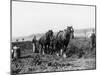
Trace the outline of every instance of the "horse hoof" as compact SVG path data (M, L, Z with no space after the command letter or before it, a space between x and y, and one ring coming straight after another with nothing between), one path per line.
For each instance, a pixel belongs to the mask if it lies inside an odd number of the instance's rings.
M63 57L66 58L66 54L63 54Z
M58 52L56 55L59 56Z

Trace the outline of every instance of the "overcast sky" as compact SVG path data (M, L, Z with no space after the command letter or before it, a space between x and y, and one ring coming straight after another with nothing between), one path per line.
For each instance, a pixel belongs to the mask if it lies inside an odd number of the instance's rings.
M17 2L13 1L12 4L12 37L28 36L29 35L37 33L44 33L50 29L52 29L54 32L57 31L65 29L68 25L72 25L75 29L92 28L95 27L95 7L85 6L68 5L54 4L39 3L23 2Z

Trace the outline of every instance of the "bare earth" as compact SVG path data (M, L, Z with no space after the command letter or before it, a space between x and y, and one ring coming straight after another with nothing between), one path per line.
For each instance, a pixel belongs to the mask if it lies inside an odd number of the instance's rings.
M84 70L95 69L96 67L95 51L95 48L91 50L90 47L89 41L87 38L86 40L82 39L75 39L71 41L68 47L69 51L71 50L73 52L70 57L65 58L60 56L52 55L46 55L48 54L42 55L38 53L33 53L30 51L32 50L28 50L29 46L27 48L23 49L25 51L22 51L21 58L16 60L12 61L11 66L13 75L14 74L32 73L43 72L47 72L62 71L77 70ZM80 52L81 53L83 53L82 56L83 57L79 57ZM21 43L21 47L25 45L25 41L23 45ZM29 48L31 49L31 47Z

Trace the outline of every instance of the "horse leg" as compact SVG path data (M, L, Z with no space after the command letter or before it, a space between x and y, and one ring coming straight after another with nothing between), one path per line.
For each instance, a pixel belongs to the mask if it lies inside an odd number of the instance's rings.
M47 43L46 48L46 53L49 54L49 45Z
M59 56L59 52L57 48L56 55Z
M42 54L42 48L43 48L41 44L39 46L39 53Z
M44 47L45 46L41 45L41 54L45 55L44 54Z
M55 53L58 57L59 55L59 48L57 47L56 46Z
M60 54L62 57L63 53L63 49L60 50Z
M42 52L44 56L45 53L45 46L43 44L43 47Z
M43 48L43 52L46 53L46 45L44 45Z
M48 44L47 43L46 49L46 53L49 54L50 54L50 49Z
M51 47L52 46L48 45L48 54L51 54Z
M52 45L49 45L49 52L52 56L53 52L52 53L53 46Z
M62 53L64 58L66 58L66 48L67 47L63 46L63 52Z
M56 55L59 56L60 52L60 45L57 45L56 48Z
M48 54L51 54L51 46L52 45L48 44Z
M55 46L51 45L51 54L55 53L54 52L54 47Z
M35 51L35 44L33 42L33 54Z
M52 53L54 54L56 51L55 45L53 45L52 48Z

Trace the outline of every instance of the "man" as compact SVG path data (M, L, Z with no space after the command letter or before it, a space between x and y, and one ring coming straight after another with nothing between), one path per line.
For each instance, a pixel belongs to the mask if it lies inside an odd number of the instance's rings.
M32 41L33 49L33 54L35 52L36 48L36 37L35 35Z
M92 31L94 32L92 32L90 37L91 39L92 48L96 46L96 36L94 30Z

